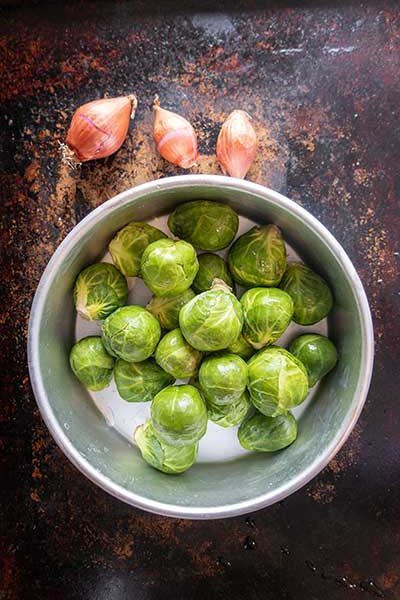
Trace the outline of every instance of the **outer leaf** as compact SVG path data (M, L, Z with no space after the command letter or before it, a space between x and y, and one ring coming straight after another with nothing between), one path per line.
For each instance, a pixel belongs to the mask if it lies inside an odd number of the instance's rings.
M195 461L197 456L198 444L177 447L168 445L159 440L153 427L150 420L138 427L135 432L135 440L140 450L145 461L153 467L165 473L172 474L179 474L189 469Z
M331 291L326 282L318 275L313 271L301 263L291 263L288 266L280 285L292 298L294 306L294 321L303 325L311 325L321 320L327 316L331 310L333 305L333 299Z
M161 336L161 328L156 318L148 311L142 307L133 305L120 308L110 315L102 324L103 340L105 347L118 357L130 362L142 362L152 355L156 347Z
M93 391L98 391L104 388L110 383L113 372L114 359L107 353L103 344L100 336L89 336L80 340L72 347L69 359L71 368L75 375L84 386Z
M207 426L207 412L205 404L198 390L193 385L176 385L165 388L155 396L152 403L151 410L151 415L152 423L158 438L163 442L170 445L180 447L195 444L205 434Z
M174 377L165 372L162 368L158 366L154 360L150 358L142 362L134 363L130 363L120 359L116 360L114 371L114 378L119 395L126 401L131 402L144 402L151 401L158 392L174 382Z
M239 222L237 214L227 205L212 201L199 200L179 204L167 221L170 229L176 236L189 242L199 249L210 251L220 250L227 247L233 240L237 232Z
M235 342L239 336L243 323L242 307L236 297L226 289L212 289L195 297L181 309L179 319L180 327L184 336L191 346L202 351L215 351L225 349Z
M259 349L276 341L284 332L290 324L293 314L293 303L291 297L285 292L277 288L253 288L244 293L241 299L244 319L243 336L255 349Z
M243 421L251 407L251 403L247 392L244 392L240 398L235 402L223 406L214 404L207 400L208 417L212 421L222 427L227 428L239 425Z
M226 263L219 255L210 253L205 253L198 256L199 266L198 272L193 282L192 286L196 293L200 293L211 289L214 280L217 279L224 281L229 287L233 288L233 282Z
M205 397L214 405L227 405L238 401L245 391L247 383L247 365L243 359L236 355L228 353L217 353L206 357L202 363L199 372L199 382Z
M181 333L180 329L176 329L166 334L160 341L156 350L155 357L157 363L162 369L177 379L183 379L193 377L197 372L203 355L197 350L190 346Z
M146 247L151 243L159 239L168 237L162 231L144 222L131 222L119 231L111 241L109 245L109 250L112 257L113 261L121 272L127 277L139 276L140 272L141 257Z
M151 243L145 250L142 256L141 265L141 272L144 282L154 295L165 297L175 296L182 293L190 287L198 271L198 260L193 246L184 241L175 241L167 239L163 239Z
M331 340L324 336L317 334L305 334L296 338L291 344L289 349L291 353L303 363L308 373L309 383L310 387L312 387L329 372L333 369L337 362L337 351Z
M228 260L229 268L235 281L239 284L246 287L263 286L277 286L279 283L286 269L286 247L279 228L274 225L261 226L254 227L238 238L229 251Z
M308 379L306 369L299 360L283 348L271 347L262 350L252 357L248 363L248 388L253 405L262 413L267 416L274 416L285 413L305 400L308 392Z
M158 320L163 329L171 330L179 327L179 314L182 307L188 302L195 297L194 291L190 288L189 288L177 296L169 297L163 297L153 296L150 302L147 306L147 308Z
M128 296L128 290L126 280L120 272L115 266L108 263L97 263L88 267L81 272L76 280L73 293L75 306L78 313L84 318L90 320L99 320L105 318L114 311L126 303Z
M236 354L245 360L247 360L253 356L255 352L254 348L246 341L241 333L238 338L227 350L232 354Z
M280 450L290 445L297 438L297 424L294 416L290 413L274 417L270 417L257 413L242 423L238 432L238 438L240 443L245 449L264 452L272 452Z

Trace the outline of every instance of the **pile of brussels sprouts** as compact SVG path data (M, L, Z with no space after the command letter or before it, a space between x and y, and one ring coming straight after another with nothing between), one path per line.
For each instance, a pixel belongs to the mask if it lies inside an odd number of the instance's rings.
M285 448L297 438L297 423L290 410L303 402L311 388L335 366L337 359L336 347L327 337L314 333L303 334L293 340L288 350L274 345L292 321L302 325L313 325L327 316L333 305L332 294L326 282L308 267L298 262L287 263L285 244L280 231L275 225L255 226L230 245L238 231L238 216L229 206L216 202L200 200L180 204L168 218L168 227L177 239L171 239L148 223L132 222L118 232L108 246L114 265L102 262L89 266L80 273L73 288L76 310L84 319L101 320L102 335L83 338L74 345L70 354L70 365L75 375L89 390L98 391L109 385L113 375L120 398L128 402L151 402L151 418L136 429L134 437L144 459L155 468L166 473L180 473L190 468L196 459L199 440L205 435L208 419L224 428L238 426L238 440L243 448L254 451L273 452ZM128 292L126 277L141 277L154 295L147 306L126 305ZM230 247L227 262L214 252ZM239 299L234 292L236 285L246 289ZM177 384L176 380L189 380L184 384Z

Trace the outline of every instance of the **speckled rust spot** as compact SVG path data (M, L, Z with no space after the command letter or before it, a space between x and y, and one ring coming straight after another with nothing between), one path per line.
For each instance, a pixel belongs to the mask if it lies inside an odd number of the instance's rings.
M370 174L368 172L365 168L356 168L354 172L354 178L355 182L361 185L365 185L368 184L370 178Z
M347 468L354 466L359 458L362 451L361 437L362 433L360 425L357 424L353 430L348 441L338 453L329 463L327 469L336 475L340 475L341 473L345 472Z
M6 549L0 545L0 591L2 596L7 600L19 600L20 588L19 576L17 571L18 565L14 550Z
M37 464L35 464L36 460L37 459L33 459L32 462L33 465L32 476L33 479L41 479L43 476Z
M195 546L189 546L188 551L189 555L190 555L195 575L200 575L205 573L208 577L212 577L219 573L220 569L217 561L215 560L213 548L214 543L210 540L206 540Z
M334 484L315 481L307 490L307 495L317 502L323 504L327 504L331 503L334 499L336 494L336 489Z
M41 499L37 490L34 490L30 495L31 499L35 502L40 502L41 500Z
M119 558L123 559L127 559L131 557L132 556L134 551L133 546L133 541L126 541L122 546L118 547L115 549L115 553L118 557Z
M398 572L392 571L387 571L382 577L382 585L384 589L388 590L392 590L397 587L400 580L400 576Z

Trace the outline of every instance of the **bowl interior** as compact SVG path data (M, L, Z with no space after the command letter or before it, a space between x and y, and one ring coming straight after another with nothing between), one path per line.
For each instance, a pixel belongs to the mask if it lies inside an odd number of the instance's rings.
M88 392L108 423L131 443L134 429L150 418L151 402L141 402L129 403L120 398L114 380L102 391ZM232 460L250 453L240 445L237 435L238 426L226 429L219 426L209 420L206 435L200 440L196 462L218 462ZM134 304L146 307L152 296L151 292L140 278L128 278L129 295L127 304ZM77 315L75 326L75 340L79 340L88 335L101 335L101 321L89 321ZM311 331L310 329L292 322L276 344L287 348L292 340L302 333ZM318 392L318 386L314 386L303 403L291 410L297 420L313 400L314 394ZM171 236L167 223L168 215L159 215L147 222ZM240 214L237 238L256 224L254 222ZM328 336L328 319L324 319L312 327L313 332ZM299 260L297 253L286 243L289 261ZM113 262L108 250L100 260L108 262ZM236 285L236 293L240 296L246 289ZM228 248L217 253L226 259L228 254ZM189 383L188 379L177 381L177 383Z
M169 179L135 188L107 202L80 223L57 250L44 274L37 292L31 316L29 353L31 380L40 408L50 430L67 455L89 478L123 500L146 509L165 514L193 517L225 516L253 510L281 499L305 483L325 466L349 434L360 412L368 386L372 361L372 337L368 305L360 282L344 251L316 220L290 200L262 187L225 178L208 177L206 182L200 177L193 176ZM100 259L114 233L131 220L151 220L154 216L169 213L178 203L199 198L213 199L227 203L244 216L260 224L272 222L281 227L286 240L309 266L325 277L334 292L335 304L329 324L330 336L337 346L340 358L338 366L319 386L314 398L300 417L298 438L287 450L270 455L255 453L220 462L199 462L185 474L177 476L164 475L147 466L136 449L108 425L85 390L76 380L69 369L68 354L74 339L75 312L72 300L72 289L76 276L82 268Z

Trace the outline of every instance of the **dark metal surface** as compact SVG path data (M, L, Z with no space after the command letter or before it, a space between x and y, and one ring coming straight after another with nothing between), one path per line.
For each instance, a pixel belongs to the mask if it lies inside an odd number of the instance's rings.
M0 599L5 600L38 599L89 600L228 598L301 600L379 598L400 599L400 425L398 389L399 295L400 23L398 2L284 3L265 9L255 1L222 6L148 1L139 3L113 2L2 4L0 51L2 117L1 179L2 357L0 420L1 509L0 518ZM258 119L262 151L248 178L286 193L316 215L341 242L359 271L369 296L376 327L376 366L370 394L361 418L347 445L318 478L286 501L251 516L212 522L177 521L149 515L125 506L92 485L69 464L50 437L39 416L28 382L25 349L27 321L32 296L46 261L69 230L91 209L126 187L176 171L156 156L151 140L151 100L156 91L165 105L188 116L199 131L201 156L197 172L219 172L212 154L220 124L231 109L244 107ZM72 111L83 102L105 94L116 95L136 91L140 105L127 142L113 158L86 165L74 172L60 161L58 142L64 139Z

